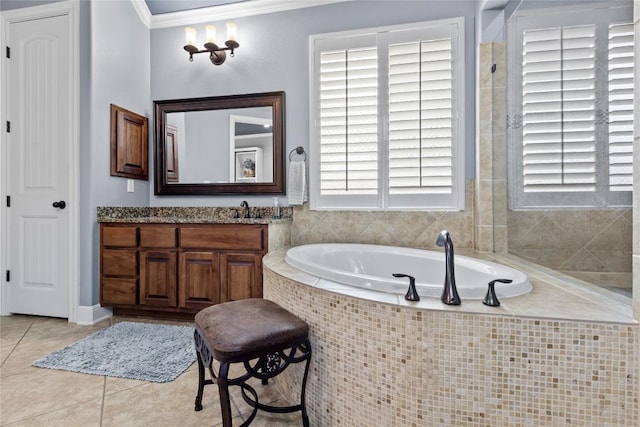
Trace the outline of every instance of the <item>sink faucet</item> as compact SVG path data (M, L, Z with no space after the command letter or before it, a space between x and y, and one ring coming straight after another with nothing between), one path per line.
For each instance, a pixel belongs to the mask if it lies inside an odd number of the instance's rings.
M461 305L461 300L458 294L455 281L454 266L454 248L450 233L446 230L442 230L438 236L436 242L437 246L445 248L445 257L446 265L444 287L441 297L441 301L445 304L450 305Z
M240 207L244 208L244 213L243 217L246 218L250 218L250 211L249 206L247 201L242 201L240 205Z

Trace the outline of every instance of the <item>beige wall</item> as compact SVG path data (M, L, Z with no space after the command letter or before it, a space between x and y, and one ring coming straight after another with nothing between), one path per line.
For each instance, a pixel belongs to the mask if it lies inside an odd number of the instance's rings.
M474 214L474 187L472 181L467 181L466 188L465 211L399 211L387 212L365 211L310 211L308 205L294 208L292 231L292 244L327 243L325 242L375 244L419 248L436 248L435 241L439 232L445 229L449 230L457 248L474 248L473 218Z
M508 242L509 252L542 265L561 271L606 272L631 273L632 265L632 209L614 210L541 211L508 211Z

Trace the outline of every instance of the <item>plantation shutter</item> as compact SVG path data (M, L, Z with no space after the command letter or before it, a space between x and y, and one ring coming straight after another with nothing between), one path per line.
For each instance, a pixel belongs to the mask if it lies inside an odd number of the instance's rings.
M608 55L609 112L608 116L609 168L609 191L632 191L633 181L632 177L633 165L633 98L634 76L634 43L633 26L630 22L623 24L613 24L609 26Z
M555 9L533 10L520 13L509 27L509 54L508 86L514 87L508 100L508 137L513 148L509 171L512 184L510 201L512 209L561 208L577 206L588 207L618 207L630 205L632 185L633 115L633 32L631 7L600 4L589 10L579 6L560 17Z
M455 19L323 35L311 36L312 64L311 105L313 121L311 125L310 195L312 209L462 209L464 205L464 113L455 109L464 107L464 19Z
M453 184L452 173L452 44L450 38L436 40L418 41L410 43L394 44L389 47L389 194L415 194L440 193L451 194Z
M378 190L378 157L377 47L333 50L320 53L320 134L321 194L376 194Z
M522 107L523 183L525 192L566 191L594 191L596 182L595 95L595 25L567 27L525 31L523 37L522 60Z

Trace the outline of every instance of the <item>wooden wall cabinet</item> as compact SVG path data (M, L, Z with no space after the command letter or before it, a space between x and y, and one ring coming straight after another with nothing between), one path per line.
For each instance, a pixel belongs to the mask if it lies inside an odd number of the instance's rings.
M262 297L262 258L267 252L267 225L241 224L143 224L101 223L101 264L100 303L105 306L112 306L115 314L136 314L175 317L189 317L206 307L223 302L248 298Z
M148 119L145 117L111 103L111 136L110 140L111 160L111 176L130 178L144 180L148 180Z

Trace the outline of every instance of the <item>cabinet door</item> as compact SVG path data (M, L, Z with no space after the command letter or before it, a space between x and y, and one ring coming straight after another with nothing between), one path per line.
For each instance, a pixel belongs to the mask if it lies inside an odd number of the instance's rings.
M240 253L226 253L221 255L220 263L221 267L221 302L231 301L249 298L258 298L262 297L262 254Z
M219 256L217 253L204 251L200 252L192 251L188 251L180 253L179 272L179 307L199 310L220 302L220 289Z
M112 104L111 105L111 175L130 178L148 180L148 119L145 117Z
M177 275L176 271L177 261L177 255L175 251L150 251L140 251L140 304L145 306L168 307L175 307L177 302Z

